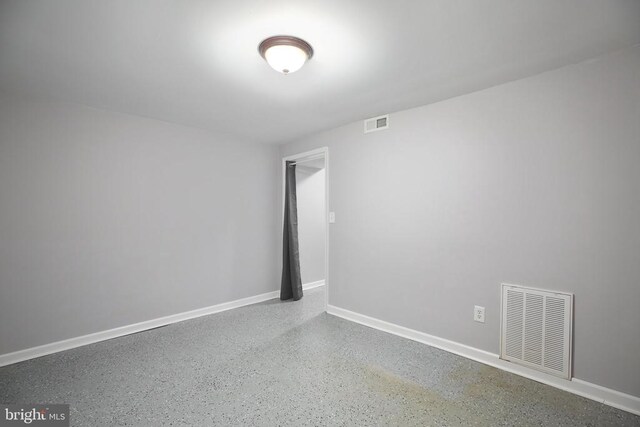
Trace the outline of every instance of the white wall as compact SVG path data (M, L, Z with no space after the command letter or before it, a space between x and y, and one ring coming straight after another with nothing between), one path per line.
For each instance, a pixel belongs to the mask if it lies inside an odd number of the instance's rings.
M299 247L302 282L304 284L324 280L325 254L325 233L326 229L325 212L325 169L316 169L297 166L296 171Z
M279 160L276 147L250 145L202 131L163 122L72 105L36 102L5 98L0 103L0 354L276 290L279 283L276 232L279 218L276 214Z
M337 223L330 225L330 304L495 353L499 352L500 282L506 282L575 293L574 377L640 397L640 308L640 75L640 46L629 50L431 105L391 114L390 129L364 135L361 121L284 146L282 156L328 145L331 157L330 210L336 212ZM473 304L486 306L486 324L472 322Z

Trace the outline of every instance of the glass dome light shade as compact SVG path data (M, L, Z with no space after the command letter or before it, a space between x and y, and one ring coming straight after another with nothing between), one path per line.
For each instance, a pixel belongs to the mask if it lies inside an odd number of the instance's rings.
M310 44L303 40L292 36L274 36L266 39L261 42L258 48L260 54L273 69L284 74L292 73L300 69L305 63L309 59L313 56L313 50Z
M298 70L303 66L307 59L307 54L298 47L289 45L276 45L267 49L265 53L265 58L268 64L275 70L284 74L292 73Z

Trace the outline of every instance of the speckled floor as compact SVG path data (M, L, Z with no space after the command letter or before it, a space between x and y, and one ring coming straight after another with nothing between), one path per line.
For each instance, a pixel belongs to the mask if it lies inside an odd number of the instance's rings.
M640 426L640 417L420 344L324 314L324 288L306 291L303 300L295 303L275 300L79 348L0 368L0 403L71 403L72 426L134 425L147 426L173 425L222 426L250 425L271 426L283 425L478 426Z

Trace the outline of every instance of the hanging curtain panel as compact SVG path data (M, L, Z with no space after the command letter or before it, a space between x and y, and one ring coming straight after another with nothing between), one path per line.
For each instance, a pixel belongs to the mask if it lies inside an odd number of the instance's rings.
M286 165L285 198L283 236L283 263L280 300L285 300L292 299L295 301L301 299L303 295L300 268L298 237L297 201L296 188L296 167L294 163L287 160Z

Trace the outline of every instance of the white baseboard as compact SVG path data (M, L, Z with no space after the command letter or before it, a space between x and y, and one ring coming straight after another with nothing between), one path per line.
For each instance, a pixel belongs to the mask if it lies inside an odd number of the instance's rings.
M490 366L519 375L595 401L635 414L640 416L640 398L575 378L570 381L563 379L500 359L499 355L424 333L334 306L330 305L326 308L328 313L363 325L399 336L447 351Z
M312 289L326 285L325 284L325 280L321 280L317 281L308 283L302 285L303 290L307 290Z
M273 299L279 297L280 291L274 291L266 293L223 303L203 308L128 325L108 330L60 341L5 354L0 355L0 367L70 349L102 341L143 331L178 322L225 311Z

